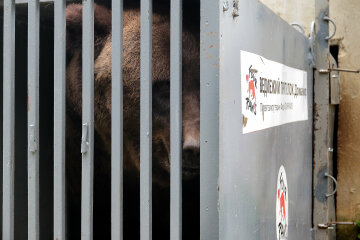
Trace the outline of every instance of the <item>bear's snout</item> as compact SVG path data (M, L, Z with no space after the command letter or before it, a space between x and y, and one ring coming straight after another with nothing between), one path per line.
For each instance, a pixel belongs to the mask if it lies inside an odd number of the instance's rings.
M182 154L183 154L182 158L183 160L182 164L184 177L189 177L200 174L199 173L200 167L200 133L198 124L185 124L183 136L183 150ZM191 125L189 126L186 125Z

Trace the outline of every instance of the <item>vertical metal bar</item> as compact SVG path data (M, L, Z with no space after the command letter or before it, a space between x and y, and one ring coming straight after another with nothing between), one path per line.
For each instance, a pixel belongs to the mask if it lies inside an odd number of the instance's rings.
M313 189L313 222L315 229L320 224L330 222L335 220L335 206L333 197L327 198L326 195L328 192L332 192L333 184L325 175L326 172L332 175L333 167L333 156L329 149L333 147L333 130L335 114L335 107L330 104L330 73L320 73L318 69L328 69L330 64L329 59L329 42L326 38L329 34L329 27L328 22L323 18L329 15L329 2L326 0L315 0L316 32L314 42L316 72L314 70L314 103L315 107L314 118L314 150ZM336 232L327 230L317 229L315 239L320 240L336 239Z
M66 0L55 0L54 19L54 240L65 240L65 125L66 121L65 117L66 99L66 22Z
M15 165L14 158L14 139L15 117L15 0L4 0L4 17L3 63L3 206L2 210L3 215L2 224L2 239L14 240L14 169Z
M170 107L170 142L171 146L170 159L171 174L170 179L170 239L173 240L182 240L182 0L171 0L171 5L170 48Z
M39 240L39 41L40 33L39 29L40 19L40 9L39 0L28 1L28 240Z
M219 171L219 60L220 30L219 26L220 22L220 1L208 1L201 5L200 40L200 122L200 214L200 239L204 240L211 239L219 239L218 187ZM212 56L210 59L208 56Z
M85 240L93 240L93 184L94 162L93 156L94 152L94 0L83 0L83 15L82 50L82 110L82 121L83 125L82 134L82 183L81 206L81 238Z
M140 240L152 240L152 0L141 0L141 57L140 104L140 169L141 167L140 176L140 235Z
M123 240L123 103L122 64L123 42L123 0L112 0L112 112L111 129L112 133L111 136L111 157L112 161L111 166L111 240Z

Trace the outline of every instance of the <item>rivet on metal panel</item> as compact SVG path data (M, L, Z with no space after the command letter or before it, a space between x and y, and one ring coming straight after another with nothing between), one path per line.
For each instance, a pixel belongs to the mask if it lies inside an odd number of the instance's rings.
M89 145L88 138L88 123L84 123L82 126L82 134L81 149L81 153L83 154L88 152Z
M333 180L335 185L334 191L332 193L326 194L326 197L329 197L334 195L337 191L337 180L332 176L326 172L325 172L324 176L329 178Z
M37 151L38 147L35 131L35 125L29 125L29 140L28 147L30 152L35 153Z
M334 28L334 30L332 34L324 38L327 40L329 40L334 37L334 36L336 32L336 25L334 21L327 16L326 15L323 19L324 21L328 21L333 24Z
M233 12L233 14L232 14L234 18L239 16L239 0L233 0L233 9L234 7Z
M229 10L229 4L228 0L224 0L223 3L223 11L225 11Z

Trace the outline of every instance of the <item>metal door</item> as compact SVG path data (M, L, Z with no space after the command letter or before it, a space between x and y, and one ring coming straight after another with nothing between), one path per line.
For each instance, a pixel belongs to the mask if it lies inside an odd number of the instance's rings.
M219 235L221 239L311 239L312 215L312 154L313 74L309 39L293 28L263 5L257 1L240 0L224 5L220 11L220 41L219 110L220 114L219 133ZM281 193L285 194L285 204L278 200ZM276 218L280 214L280 220Z

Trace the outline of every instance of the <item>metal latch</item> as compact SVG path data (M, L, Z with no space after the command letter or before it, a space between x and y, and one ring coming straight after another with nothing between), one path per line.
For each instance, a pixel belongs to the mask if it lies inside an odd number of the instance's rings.
M82 133L81 148L81 152L82 154L87 153L89 148L88 135L88 123L84 123L82 126Z
M327 177L333 180L333 181L335 185L335 187L332 193L330 193L326 194L326 197L329 197L335 195L335 194L337 191L337 180L331 175L326 172L324 173L325 177Z
M330 68L326 69L319 69L319 73L320 73L324 74L329 73L333 71L343 72L354 73L360 73L360 69L356 70L351 69L337 68Z
M335 226L338 225L356 225L356 222L329 222L324 224L320 224L316 225L318 226L318 229L335 229Z
M337 65L335 60L330 54L330 65L332 66L327 69L318 69L319 73L324 74L329 74L330 72L330 103L334 105L338 105L340 102L340 90L339 86L340 82L339 72L356 73L360 73L360 69L358 70L349 69L341 68L337 68Z
M35 125L31 124L33 125L29 125L29 137L28 150L33 153L35 153L38 149L38 147L36 133L35 129L36 129Z

